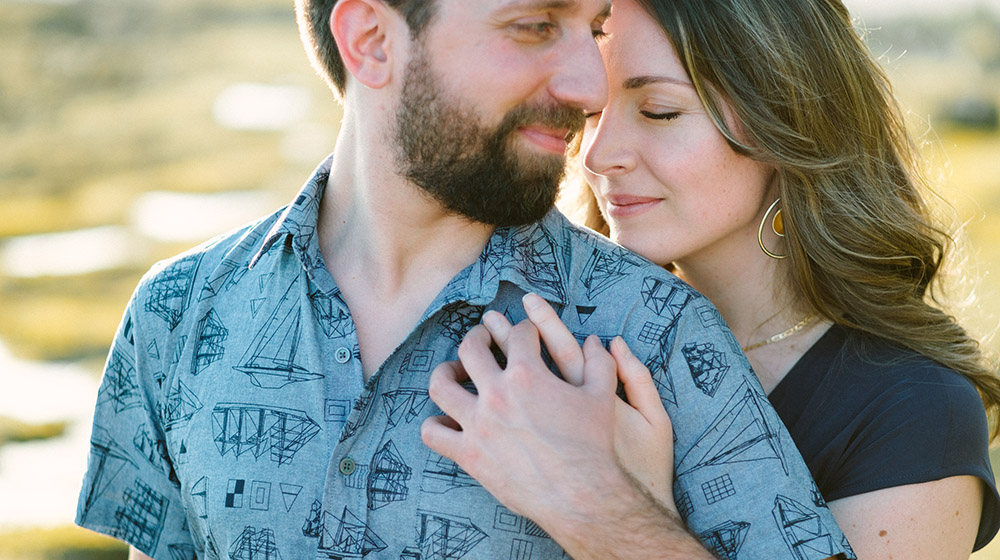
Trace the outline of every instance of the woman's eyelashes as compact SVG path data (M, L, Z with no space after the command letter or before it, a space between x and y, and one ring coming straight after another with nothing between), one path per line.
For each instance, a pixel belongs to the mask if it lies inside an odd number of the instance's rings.
M682 114L678 111L659 112L643 110L639 113L646 118L653 120L666 121L675 119Z
M638 110L639 114L646 119L661 121L667 121L676 119L682 115L682 111L672 110L665 110L661 111L657 110ZM602 111L586 112L584 114L585 119L589 120L594 119L599 119L602 117L603 109Z

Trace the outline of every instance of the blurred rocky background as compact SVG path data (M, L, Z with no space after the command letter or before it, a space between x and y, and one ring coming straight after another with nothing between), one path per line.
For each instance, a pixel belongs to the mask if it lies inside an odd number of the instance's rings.
M333 145L341 110L322 82L313 73L300 46L290 0L0 0L0 559L125 559L123 545L72 526L78 487L85 465L91 410L104 356L132 288L149 265L285 204ZM862 19L868 40L889 71L940 183L940 192L966 225L968 251L955 296L974 295L957 309L977 334L996 331L1000 307L1000 48L1000 0L929 1L850 0L849 5ZM993 546L973 558L1000 558L1000 546Z

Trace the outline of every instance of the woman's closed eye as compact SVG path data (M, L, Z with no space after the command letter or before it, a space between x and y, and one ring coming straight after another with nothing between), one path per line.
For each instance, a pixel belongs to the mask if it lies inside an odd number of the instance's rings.
M677 118L682 114L678 111L660 112L641 110L640 114L649 119L654 120L672 120Z

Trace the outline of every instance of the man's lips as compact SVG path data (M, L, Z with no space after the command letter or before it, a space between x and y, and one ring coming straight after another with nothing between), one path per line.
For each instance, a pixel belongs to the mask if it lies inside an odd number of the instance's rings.
M538 125L520 127L520 131L532 142L546 150L554 153L563 154L566 148L567 138L570 134L570 130L565 128L555 128Z
M610 194L605 197L607 202L606 209L607 213L612 216L621 218L635 216L645 212L651 209L659 203L663 199L654 197L624 194Z

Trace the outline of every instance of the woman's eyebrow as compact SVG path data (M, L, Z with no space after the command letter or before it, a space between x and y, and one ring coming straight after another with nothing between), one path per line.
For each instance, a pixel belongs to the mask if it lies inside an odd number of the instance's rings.
M667 83L691 87L694 87L690 82L666 76L659 76L648 75L644 76L639 76L628 78L623 81L623 89L637 89L651 84L662 83Z

